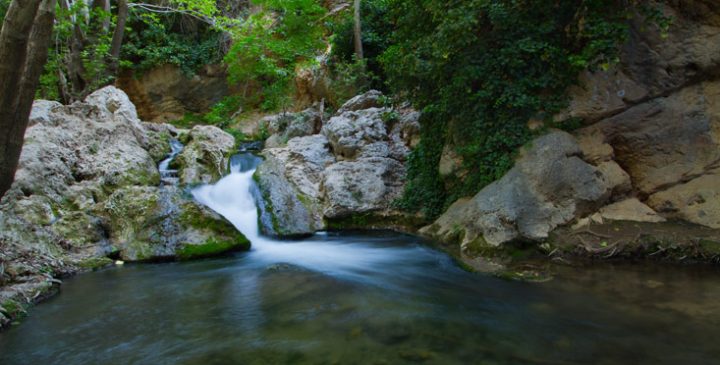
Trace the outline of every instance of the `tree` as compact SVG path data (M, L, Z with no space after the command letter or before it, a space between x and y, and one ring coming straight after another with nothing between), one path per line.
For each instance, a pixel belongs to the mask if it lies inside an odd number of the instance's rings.
M0 198L8 191L12 184L22 148L25 131L27 127L35 91L37 87L42 69L46 61L54 23L56 0L13 0L9 7L0 32L0 57L3 61L0 66Z
M362 37L361 18L361 11L360 7L361 3L360 0L354 0L354 38L355 54L357 59L360 60L364 58L363 51Z

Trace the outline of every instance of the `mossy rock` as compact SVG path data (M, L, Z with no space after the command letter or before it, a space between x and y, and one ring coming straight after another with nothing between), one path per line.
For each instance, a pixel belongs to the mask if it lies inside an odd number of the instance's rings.
M177 259L185 260L219 255L228 252L249 250L250 246L250 241L229 222L221 216L193 202L187 202L182 205L182 210L178 222L181 226L186 227L194 231L193 237L206 237L202 243L198 243L184 242L178 245L176 252Z
M250 247L250 242L245 236L238 232L239 233L235 235L234 240L221 240L211 237L202 244L182 244L176 252L177 259L186 260L216 256L226 253L236 251L247 251Z
M396 214L385 215L374 212L368 212L364 213L358 213L339 218L326 219L327 227L333 230L358 229L391 229L413 233L417 231L425 222L422 218L414 215Z
M107 267L113 264L113 260L109 258L105 257L92 257L81 260L76 265L82 269L92 271Z

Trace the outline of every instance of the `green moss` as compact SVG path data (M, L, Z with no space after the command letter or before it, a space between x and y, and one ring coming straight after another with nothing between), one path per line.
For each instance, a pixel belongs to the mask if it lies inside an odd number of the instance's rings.
M207 215L196 205L192 203L187 203L180 217L181 223L206 232L211 232L213 235L202 244L198 245L185 243L180 245L180 249L176 251L176 256L182 260L217 255L229 251L248 250L250 247L250 241L230 223L222 219L216 219Z
M424 219L410 215L402 215L398 214L390 216L382 216L369 211L368 213L359 213L340 218L326 219L328 229L338 230L347 229L367 229L390 228L395 228L410 231L414 231L425 223Z
M699 245L702 251L707 254L712 256L716 256L720 255L720 242L704 239L699 241Z
M92 257L84 259L77 264L80 268L88 270L95 270L109 266L113 264L113 260L106 257Z
M182 244L180 249L176 252L177 257L182 260L186 260L205 257L215 256L224 253L233 251L248 250L250 247L250 243L245 236L238 232L239 233L235 235L234 240L219 240L215 238L208 239L205 243L200 245L188 244Z
M12 299L8 299L1 303L0 304L0 312L6 314L9 318L14 319L25 316L27 313L25 307L20 303Z

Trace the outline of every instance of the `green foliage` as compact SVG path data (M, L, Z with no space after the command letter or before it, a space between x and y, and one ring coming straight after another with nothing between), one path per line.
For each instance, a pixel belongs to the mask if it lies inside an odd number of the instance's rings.
M204 24L194 24L194 31L183 30L181 17L170 15L160 16L156 14L150 18L146 12L131 8L124 42L121 54L121 65L125 68L141 73L163 64L171 64L177 66L188 76L194 75L202 66L220 62L223 56L220 46L222 36L219 30Z
M322 22L326 10L316 0L254 0L253 3L261 7L259 11L249 16L243 24L232 33L233 44L225 58L228 65L229 81L235 84L241 83L258 91L251 97L246 94L246 103L259 105L263 110L271 110L286 106L290 101L289 97L296 68L314 62L314 58L323 47L324 28Z
M389 9L390 22L396 24L393 43L380 57L390 84L395 91L410 98L422 112L422 141L410 158L407 191L397 205L408 210L422 210L427 218L434 218L459 197L474 194L486 185L502 176L513 164L516 151L533 136L526 126L529 119L548 120L566 105L566 90L576 79L580 71L587 68L606 68L618 61L618 45L624 42L629 32L628 20L644 2L631 2L596 0L565 1L547 0L476 0L472 1L410 0L392 0ZM437 166L445 144L453 147L463 161L463 176L440 177Z
M182 119L171 122L175 125L182 128L189 128L196 125L213 125L224 129L230 126L233 119L233 115L238 112L241 107L243 99L239 96L235 95L231 95L224 98L224 99L212 106L209 112L201 115L197 114L186 114Z
M366 88L385 90L386 88L383 82L385 77L383 68L379 61L378 57L389 47L393 30L393 26L388 15L389 6L392 0L362 0L361 5L362 38L364 58L365 78L360 80ZM332 35L332 50L330 66L333 73L337 73L341 76L345 74L347 67L357 69L355 57L354 42L354 33L353 29L354 23L352 7L338 18L329 23L329 28Z
M359 94L366 92L376 84L380 82L379 78L369 71L366 60L357 60L353 55L352 62L333 62L331 66L332 88L332 100L329 101L335 106L339 106L351 98Z

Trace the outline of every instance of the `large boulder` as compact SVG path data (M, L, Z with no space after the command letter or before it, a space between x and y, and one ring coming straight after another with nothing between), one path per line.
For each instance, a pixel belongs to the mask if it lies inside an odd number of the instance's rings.
M291 139L286 148L274 148L266 149L263 153L265 160L257 169L256 176L262 197L261 204L261 215L264 216L262 228L267 234L290 236L308 234L324 228L324 224L319 200L321 196L321 186L324 169L336 160L329 151L329 145L327 140L322 134Z
M582 159L581 150L574 137L564 132L556 131L536 139L528 149L523 152L512 169L501 179L489 185L472 198L458 201L431 225L421 229L422 233L446 242L458 241L464 249L470 245L484 247L496 247L517 240L541 241L546 238L553 229L597 208L605 203L615 187L600 170Z
M339 113L329 119L318 134L290 139L284 147L267 148L263 153L266 161L258 167L256 177L260 191L261 209L261 220L264 232L284 236L303 235L348 221L360 216L359 221L367 222L376 218L389 222L402 220L403 214L393 209L392 204L401 194L404 188L405 170L404 163L410 151L410 147L418 142L420 114L409 108L377 108L382 100L381 93L371 92L353 99L345 105Z
M125 261L141 261L174 258L186 259L220 253L233 250L246 249L249 243L244 236L222 217L199 204L182 197L175 187L132 186L117 191L104 202L104 211L107 218L110 234L110 241Z
M230 154L235 151L235 140L233 136L214 126L195 126L189 132L187 144L177 158L177 163L180 168L179 172L180 182L184 184L194 185L211 183L215 182L228 172L229 164L228 166Z
M387 128L383 119L384 113L388 113L390 109L382 109L372 108L358 111L346 111L330 119L322 128L322 134L327 137L332 147L333 152L341 159L355 159L363 147L372 143L388 139Z
M354 214L372 212L379 214L383 214L390 210L392 202L401 196L404 185L405 169L402 163L394 159L383 157L371 157L369 158L361 158L355 161L342 161L330 166L325 170L323 183L325 194L323 214L328 218L342 218Z
M720 157L720 82L704 82L685 88L666 97L660 97L633 107L619 114L601 121L578 132L581 136L590 135L601 136L603 142L612 147L614 158L628 172L640 194L647 196L679 183L701 176L715 167Z
M271 135L266 141L265 146L271 148L285 146L289 140L295 137L299 137L311 135L319 133L322 123L320 112L315 108L310 108L296 113L283 113L262 118L258 123L260 128L264 129Z
M338 110L338 114L342 114L346 112L352 111L356 111L374 108L382 108L387 100L380 91L375 90L371 90L363 94L358 95L345 102Z
M149 145L148 137L136 114L134 107L122 91L113 87L106 87L88 96L87 101L66 106L47 101L39 101L34 104L30 126L27 130L13 189L27 195L39 193L59 202L70 185L83 180L95 180L110 190L128 185L157 184L160 177L152 157L146 149Z

